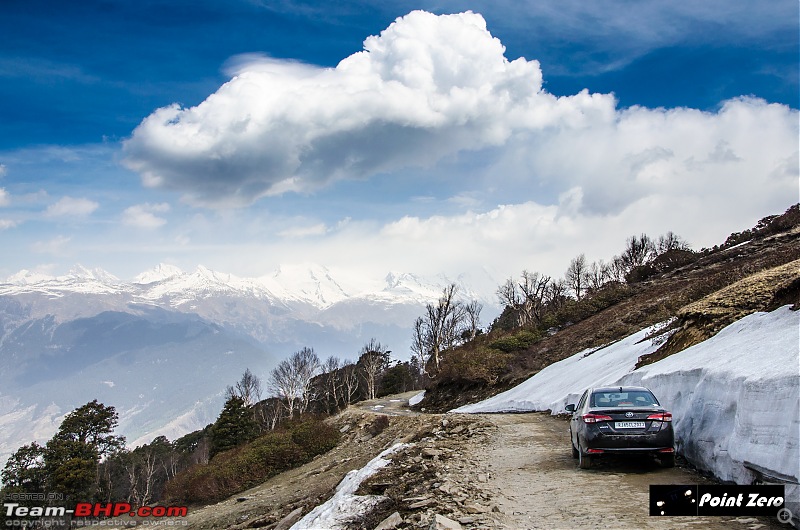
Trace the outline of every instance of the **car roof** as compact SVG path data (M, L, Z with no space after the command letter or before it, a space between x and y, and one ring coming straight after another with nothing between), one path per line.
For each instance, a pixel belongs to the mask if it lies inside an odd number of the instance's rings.
M652 393L648 388L639 386L614 386L612 387L605 387L591 388L590 391L591 393L600 392L625 392L644 391Z

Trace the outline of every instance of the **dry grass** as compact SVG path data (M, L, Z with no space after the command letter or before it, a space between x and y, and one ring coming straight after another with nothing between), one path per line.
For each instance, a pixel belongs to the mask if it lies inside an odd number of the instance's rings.
M763 310L767 308L778 291L788 287L800 278L800 259L750 275L699 300L686 306L678 312L678 317L682 319L692 319L700 316L716 320L724 320L732 322L753 312Z
M752 274L687 305L678 312L678 329L662 347L652 354L642 359L636 367L650 364L708 339L725 327L753 312L770 310L783 303L792 302L797 304L797 290L800 285L800 258L796 260Z

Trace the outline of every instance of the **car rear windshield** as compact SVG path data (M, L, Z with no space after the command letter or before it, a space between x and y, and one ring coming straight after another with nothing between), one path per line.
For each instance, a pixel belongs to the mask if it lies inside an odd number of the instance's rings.
M595 407L621 407L652 406L659 405L653 394L647 391L630 391L628 392L596 392L592 394L591 399L590 406Z

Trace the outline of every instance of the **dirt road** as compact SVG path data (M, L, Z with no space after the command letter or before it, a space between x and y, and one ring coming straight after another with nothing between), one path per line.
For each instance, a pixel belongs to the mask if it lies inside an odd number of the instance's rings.
M598 461L592 470L578 470L569 450L568 422L543 414L487 415L482 417L496 426L484 443L467 449L466 458L475 460L478 474L487 473L485 487L498 511L493 513L497 528L521 529L536 528L700 528L707 529L754 528L788 528L766 518L731 518L711 517L699 518L677 517L663 518L649 516L649 484L702 484L711 482L685 466L665 469L646 459L616 458Z
M344 441L332 451L299 468L276 476L259 486L220 503L190 511L189 527L201 529L289 528L289 520L306 513L331 496L336 485L349 470L358 469L384 449L400 441L408 445L391 457L392 463L361 484L359 495L379 495L383 500L371 514L356 520L346 528L371 530L395 512L393 530L427 529L436 514L455 520L464 529L630 529L637 528L670 529L680 528L789 530L772 518L726 518L650 517L648 505L650 484L702 484L712 482L685 466L663 469L653 462L618 458L598 461L592 470L580 470L570 453L567 421L541 413L480 415L417 414L407 409L406 401L413 393L358 404L330 420L343 433ZM373 430L380 415L389 416L378 431Z

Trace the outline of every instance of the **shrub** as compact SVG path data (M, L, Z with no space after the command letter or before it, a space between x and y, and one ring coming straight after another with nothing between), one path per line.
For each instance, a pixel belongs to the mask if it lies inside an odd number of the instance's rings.
M291 439L296 444L312 457L325 452L333 448L338 444L340 437L340 432L333 427L321 421L317 420L315 421L305 421L292 428Z
M457 381L493 385L500 377L506 371L508 364L513 357L512 355L492 347L476 346L459 348L447 352L446 360L443 364L439 377L439 381Z
M490 343L489 347L493 349L508 353L525 350L531 346L532 344L541 339L541 334L537 331L523 330L513 334L496 340Z
M260 483L281 472L301 465L311 460L315 456L331 449L339 443L340 435L337 430L315 418L309 418L297 422L286 428L267 433L244 445L218 454L207 464L194 466L178 474L166 484L165 497L173 502L206 503L217 501Z

